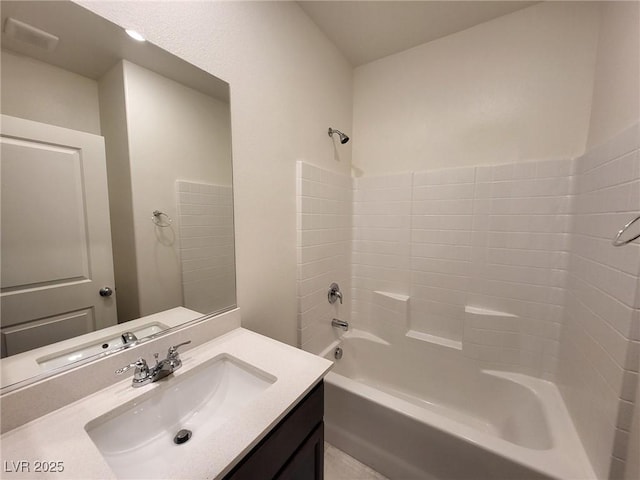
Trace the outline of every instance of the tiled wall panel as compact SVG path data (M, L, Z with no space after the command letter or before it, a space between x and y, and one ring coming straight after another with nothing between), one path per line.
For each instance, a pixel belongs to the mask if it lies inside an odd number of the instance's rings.
M298 269L297 275L298 321L298 344L305 350L318 353L335 339L338 334L331 326L332 317L349 321L351 307L350 288L352 188L350 176L334 173L300 161L297 164L297 241ZM327 293L332 282L338 283L344 296L344 303L329 304Z
M572 199L573 162L569 160L555 160L482 167L476 168L476 185L473 218L473 272L467 300L468 305L508 313L514 317L503 317L501 328L496 328L493 316L474 316L474 326L466 326L464 334L464 350L467 355L482 361L485 366L510 369L553 380L556 362L558 342L561 329L565 287Z
M326 325L336 312L323 303L328 284L336 278L350 278L351 322L357 328L364 328L383 335L390 329L455 348L482 367L517 371L557 381L599 477L619 478L625 464L640 361L640 244L636 243L618 249L611 245L611 237L627 222L640 213L640 159L637 127L576 160L555 160L360 178L354 179L352 231L346 218L323 226L303 219L313 198L336 196L343 212L349 211L349 194L300 181L300 273L301 339L334 339ZM383 309L379 298L395 294L402 298L403 309ZM306 180L320 183L329 177L311 170ZM331 181L348 189L345 177ZM312 334L319 329L329 332L320 336ZM350 257L350 270L342 261ZM340 215L334 209L323 214Z
M411 198L411 173L378 177L354 178L353 205L353 239L352 262L352 320L354 324L373 331L382 326L398 325L394 315L373 315L376 310L375 297L377 291L403 295L410 295L410 220Z
M560 342L557 381L599 478L620 478L626 461L629 433L639 367L638 318L639 298L640 244L636 242L622 247L611 246L612 237L626 223L640 213L640 170L639 131L637 126L577 159L573 224L564 330Z
M573 164L569 159L482 167L461 168L354 179L353 278L353 323L374 331L381 327L380 316L372 299L375 290L409 295L409 330L448 341L463 342L465 354L485 367L514 370L553 379L562 318L568 252ZM482 308L506 313L498 326L494 321L495 316L474 317L473 325L465 325L465 306ZM390 316L386 324L393 324Z
M461 168L414 173L413 178L411 216L411 254L410 321L412 330L458 341L463 339L464 310L467 300L472 270L472 235L475 182L475 168Z
M236 303L235 294L235 281L229 281L235 278L235 258L233 232L233 203L231 187L182 181L176 181L182 281L184 303L185 307L204 313L214 312Z

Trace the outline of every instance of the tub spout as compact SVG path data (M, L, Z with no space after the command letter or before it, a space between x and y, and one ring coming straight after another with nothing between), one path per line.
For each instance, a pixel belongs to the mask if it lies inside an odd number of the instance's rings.
M345 331L348 331L349 326L349 322L344 321L334 318L332 321L332 326L335 327L339 328Z

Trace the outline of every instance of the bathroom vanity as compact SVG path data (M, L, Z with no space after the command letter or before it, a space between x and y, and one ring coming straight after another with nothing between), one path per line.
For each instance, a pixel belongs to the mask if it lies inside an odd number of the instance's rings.
M120 381L6 432L1 438L3 478L50 478L54 469L56 478L209 478L232 479L275 478L322 478L323 438L323 378L332 365L330 361L241 328L234 329L181 354L182 367L166 378L139 388L133 388L130 374ZM52 377L47 390L51 396L64 387L64 381ZM178 332L183 336L169 335L172 344L181 341L193 328ZM86 367L86 373L97 374L99 361ZM188 441L175 441L183 429L189 431ZM121 360L129 361L133 353L124 351ZM18 390L2 397L3 403L11 396L21 394ZM106 357L111 375L114 360ZM8 406L18 410L12 401Z
M283 420L226 476L224 480L252 480L257 478L300 479L318 480L323 478L324 432L323 416L324 406L324 384L322 380L305 398L298 403L291 413Z

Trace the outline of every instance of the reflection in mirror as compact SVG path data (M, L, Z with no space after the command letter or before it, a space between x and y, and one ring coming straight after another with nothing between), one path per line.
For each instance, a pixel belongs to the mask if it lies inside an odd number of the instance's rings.
M129 38L123 29L70 2L2 2L2 44L1 221L2 299L0 323L2 342L2 386L160 332L206 314L235 307L235 288L229 88L226 83L152 45Z

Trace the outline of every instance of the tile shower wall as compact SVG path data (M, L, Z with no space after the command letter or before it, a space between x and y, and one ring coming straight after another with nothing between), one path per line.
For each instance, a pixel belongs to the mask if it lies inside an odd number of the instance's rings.
M547 378L553 378L561 326L564 285L566 278L573 163L569 159L493 166L448 169L400 175L358 178L354 180L353 322L379 334L394 326L393 316L378 308L374 295L380 290L409 297L409 324L401 326L410 336L463 350L465 355L487 367L513 370Z
M410 227L411 247L410 325L412 330L458 341L462 340L464 322L472 271L472 242L473 210L476 168L458 168L417 173L413 175L413 195L411 223Z
M409 257L410 248L411 173L379 177L354 178L352 277L352 322L374 332L379 328L405 322L399 321L389 308L384 308L380 304L384 299L374 292L386 292L396 294L408 295L411 281Z
M574 188L584 197L584 161L558 160L453 169L354 179L351 275L351 324L381 335L393 331L460 350L466 356L484 367L517 371L554 380L566 303L575 304L575 299L566 298L572 219L577 211L576 228L589 228L591 219L580 212L580 204L574 206ZM333 265L331 257L347 258L347 254L335 254L328 248L325 263L314 262L314 271L307 274L309 258L299 264L301 309L300 313L301 335L309 325L329 323L332 314L325 299ZM604 223L599 244L588 238L575 246L573 265L589 275L610 298L617 287L608 286L610 270L598 270L598 265L611 261L629 277L640 268L636 263L614 258L601 247L624 215L599 215ZM637 184L630 182L619 191L600 187L603 192L588 197L603 212L618 211L607 195L629 201L638 197ZM322 173L314 172L316 181L302 182L299 201L307 204L300 217L310 213L307 197L320 196ZM314 240L318 251L324 248L318 236L323 233L300 222L301 254ZM635 292L634 278L622 290L628 301ZM581 280L575 280L586 303L592 297ZM611 170L623 178L631 178L620 164ZM620 309L620 304L597 301L598 305ZM637 159L625 158L626 169L638 164ZM324 278L309 291L310 278ZM628 361L637 361L636 342ZM580 183L576 185L576 164L580 165ZM589 182L603 181L597 171ZM637 247L625 255L638 257ZM598 261L584 264L591 254ZM638 310L627 305L628 313ZM311 331L301 342L313 336ZM631 408L627 401L622 410ZM341 208L348 210L346 201Z
M350 176L330 172L298 160L297 165L297 258L298 344L305 350L318 353L339 336L331 324L332 318L338 318L346 321L350 320L351 301L350 294L352 186ZM332 282L338 282L344 295L344 303L329 304L327 297L329 287Z
M467 315L463 338L464 351L469 356L497 368L507 368L550 379L554 376L563 313L564 291L567 276L568 248L572 200L573 162L569 160L555 160L501 165L477 168L473 212L473 230L472 277L466 301L467 305L509 314L508 316L482 315Z
M640 246L637 242L618 248L611 246L612 236L626 223L640 213L640 176L639 129L637 125L597 148L593 149L577 160L573 229L564 330L560 342L557 381L597 474L599 478L622 478L627 451L636 386L638 380L640 328L639 321L640 294L638 276L640 269Z
M235 275L234 257L232 187L181 181L176 181L177 206L180 243L179 247L181 264L182 286L185 307L204 313L217 311L235 303L235 282L228 281Z

